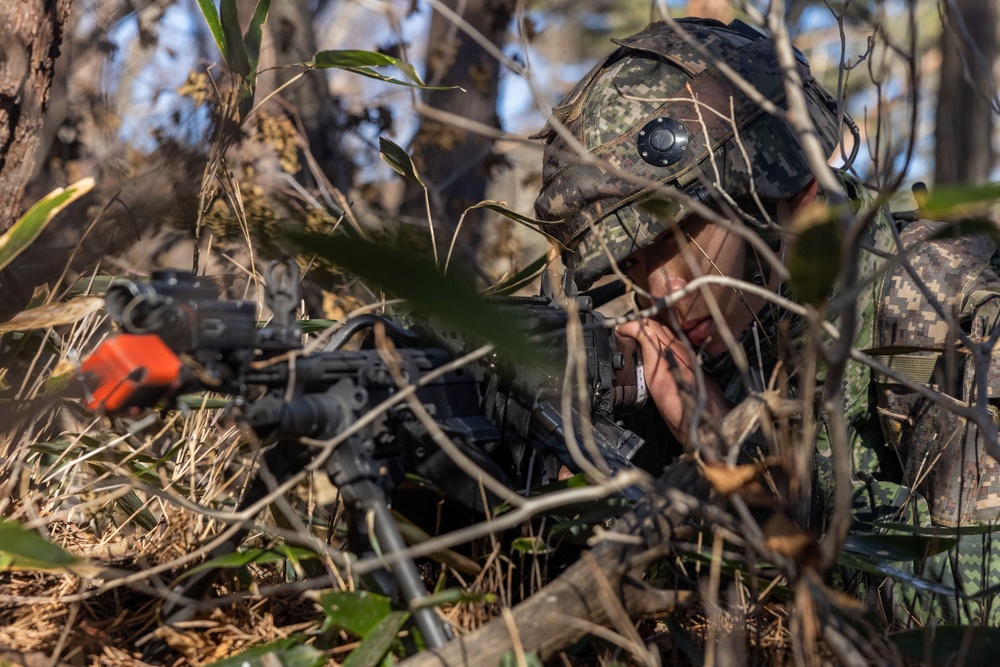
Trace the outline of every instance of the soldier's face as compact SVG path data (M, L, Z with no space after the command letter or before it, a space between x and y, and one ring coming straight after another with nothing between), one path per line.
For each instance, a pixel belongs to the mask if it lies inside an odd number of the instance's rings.
M735 282L743 279L747 250L746 241L727 228L694 218L672 233L668 233L657 243L633 255L634 263L628 270L629 277L641 288L657 299L673 294L701 276L729 277L733 284L713 283L684 296L670 308L659 313L657 318L676 334L685 336L695 348L713 355L726 351L727 345L722 335L724 326L737 339L765 303L762 298L739 289Z
M722 334L728 330L736 341L765 304L765 298L741 289L737 283L746 275L744 264L748 261L747 242L729 228L694 217L652 245L632 255L634 261L628 270L629 277L656 300L681 290L696 278L703 276L726 277L726 281L713 283L684 296L670 308L660 312L656 318L676 334L685 336L695 348L713 355L725 352L728 346ZM796 195L777 204L777 223L786 228L798 212L817 200L817 182L813 180ZM775 292L778 284L777 271L772 270L769 288ZM749 262L756 256L751 252Z

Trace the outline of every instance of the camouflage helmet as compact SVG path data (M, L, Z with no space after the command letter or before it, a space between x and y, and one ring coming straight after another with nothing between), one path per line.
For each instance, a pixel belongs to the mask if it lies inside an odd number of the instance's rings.
M784 106L785 90L772 39L739 20L727 25L711 19L686 19L654 23L631 37L613 41L621 46L591 70L553 111L553 115L590 154L583 160L574 146L549 125L536 137L546 140L542 189L534 205L538 219L557 222L549 228L566 249L564 260L582 289L640 248L650 245L692 211L683 201L671 202L669 213L655 215L635 205L663 185L676 187L695 200L710 205L718 201L716 186L733 202L755 195L766 203L787 199L805 187L813 176L794 131L780 118L766 112L721 71L720 64L726 64L777 106ZM796 52L810 114L828 157L841 139L833 98L811 77L806 59Z

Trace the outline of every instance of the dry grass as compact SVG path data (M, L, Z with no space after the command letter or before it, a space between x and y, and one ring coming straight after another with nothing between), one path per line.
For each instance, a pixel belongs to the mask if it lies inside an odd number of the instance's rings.
M303 594L306 589L355 585L327 558L314 584L287 562L248 566L239 573L228 571L214 585L209 603L190 620L170 627L163 625L164 598L183 572L205 560L205 545L229 525L236 502L258 463L258 447L217 410L145 415L134 419L97 418L76 407L77 397L65 390L49 394L43 381L60 360L94 347L105 327L92 317L61 338L73 344L51 359L40 353L29 360L9 359L8 385L19 370L24 373L15 401L28 406L45 400L45 420L32 411L13 423L1 440L0 487L5 492L1 514L40 532L53 542L82 560L69 571L13 568L0 572L0 651L16 664L28 664L37 658L68 664L116 667L147 664L206 665L247 648L299 634L310 642L318 637L322 616L317 605ZM468 553L483 566L478 575L457 573L429 560L422 568L429 587L442 576L476 596L491 595L500 602L464 602L445 608L444 614L458 631L471 631L544 581L537 558L522 559L520 566L533 575L523 582L499 541L486 539ZM328 481L308 477L285 498L287 505L310 530L310 537L343 548L343 508ZM245 544L257 547L280 543L281 528L266 511L258 516ZM342 634L329 652L331 665L358 645L354 638ZM148 652L158 641L160 650L151 657Z
M284 565L251 566L246 582L227 573L212 593L217 596L239 594L243 598L208 609L187 625L172 629L161 626L162 594L183 571L205 558L197 550L227 524L198 511L199 506L224 514L231 509L256 459L252 445L215 410L124 420L95 419L74 406L76 399L68 392L46 392L44 380L58 361L92 347L98 322L88 321L65 335L63 352L53 357L40 352L26 365L24 359L10 358L8 367L25 373L16 402L47 404L42 421L35 412L13 422L0 443L4 456L0 469L3 516L37 529L86 564L69 572L11 569L0 572L0 648L26 656L38 653L75 665L141 665L143 640L160 639L171 648L166 664L207 664L250 646L318 627L317 607L296 591L283 594ZM315 524L326 527L330 517L313 503ZM306 485L296 493L302 506L311 490ZM252 592L259 587L273 587L274 593L262 597ZM251 532L251 541L261 542L260 529ZM81 328L92 332L89 337L79 337Z
M247 648L296 635L306 642L322 642L329 664L338 664L357 644L355 636L321 636L322 612L305 593L308 589L353 588L358 582L330 557L310 562L309 576L286 562L225 571L192 619L168 627L163 624L163 606L179 576L206 559L206 545L233 522L235 504L258 463L258 446L218 410L196 410L112 421L80 411L72 394L48 391L43 378L61 359L92 346L103 329L94 317L63 336L74 343L52 360L36 354L17 401L52 400L44 426L29 418L3 436L2 449L7 453L0 471L3 515L38 530L87 564L71 571L11 569L0 573L0 651L9 651L24 666L41 655L50 662L107 667L137 667L143 664L206 665ZM684 607L674 616L643 619L636 625L644 644L655 649L664 664L685 665L709 660L713 664L794 664L795 631L786 605L769 596L762 604L749 604L748 592L723 582L723 589L703 590L708 607ZM429 588L441 581L469 592L473 600L444 606L442 612L458 633L471 632L548 583L574 553L573 549L538 555L512 550L510 534L481 537L463 551L482 567L478 573L462 573L430 560L422 562L422 575ZM292 512L307 529L306 533L264 512L256 518L245 545L255 547L282 543L281 534L297 542L327 543L335 551L343 548L343 508L330 484L312 476L285 495L283 513ZM644 664L611 641L595 641L563 654L570 664ZM521 536L545 539L546 522L524 524ZM690 571L706 585L713 577L709 567ZM820 663L831 661L828 651L820 651Z

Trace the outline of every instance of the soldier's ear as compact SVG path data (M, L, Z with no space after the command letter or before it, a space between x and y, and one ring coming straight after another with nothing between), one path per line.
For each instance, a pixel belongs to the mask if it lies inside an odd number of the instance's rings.
M813 177L800 191L787 199L777 202L777 208L778 224L783 225L791 221L798 211L810 205L816 201L819 192L818 181Z
M816 179L812 178L806 186L790 199L793 213L798 210L815 202L819 191L819 185Z

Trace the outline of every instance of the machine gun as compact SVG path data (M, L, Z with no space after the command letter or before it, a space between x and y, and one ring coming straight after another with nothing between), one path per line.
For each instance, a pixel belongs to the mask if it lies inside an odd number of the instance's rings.
M299 438L330 439L344 433L366 415L375 417L334 449L325 468L348 508L350 541L364 549L375 537L383 555L400 552L406 547L388 508L388 497L409 472L431 481L453 498L479 513L486 509L479 481L466 475L437 444L426 426L403 401L372 416L373 409L400 390L399 374L418 386L414 395L461 453L511 490L524 494L561 464L575 471L580 467L565 445L566 429L580 431L586 420L574 411L569 425L553 400L559 395L563 376L546 368L493 355L467 366L444 368L479 342L417 322L401 323L383 316L365 315L348 320L321 352L302 353L302 331L294 316L299 300L298 270L291 264L271 264L266 273L266 302L273 319L261 329L253 302L219 300L215 287L190 273L175 271L156 272L148 282L120 279L113 281L106 294L107 311L124 332L105 340L81 366L89 407L115 415L154 406L191 391L212 391L234 396L235 413L266 443L276 443L264 455L265 464L278 483L306 467L313 455ZM644 441L616 423L617 416L640 405L646 396L637 345L624 347L585 294L576 298L582 332L590 407L591 462L613 472L630 467L629 459ZM546 285L540 297L502 299L497 302L548 357L565 361L568 312L555 305ZM448 640L448 630L429 608L412 604L426 595L414 562L399 559L381 587L395 590L410 607L428 646L437 648ZM358 350L341 349L356 334L381 326L396 349L392 368L370 334ZM258 477L244 496L241 507L250 506L266 496L269 487ZM242 534L215 550L220 553L235 550ZM493 505L498 499L487 492L485 502ZM372 536L365 516L374 516ZM626 489L623 495L636 497L636 490Z

